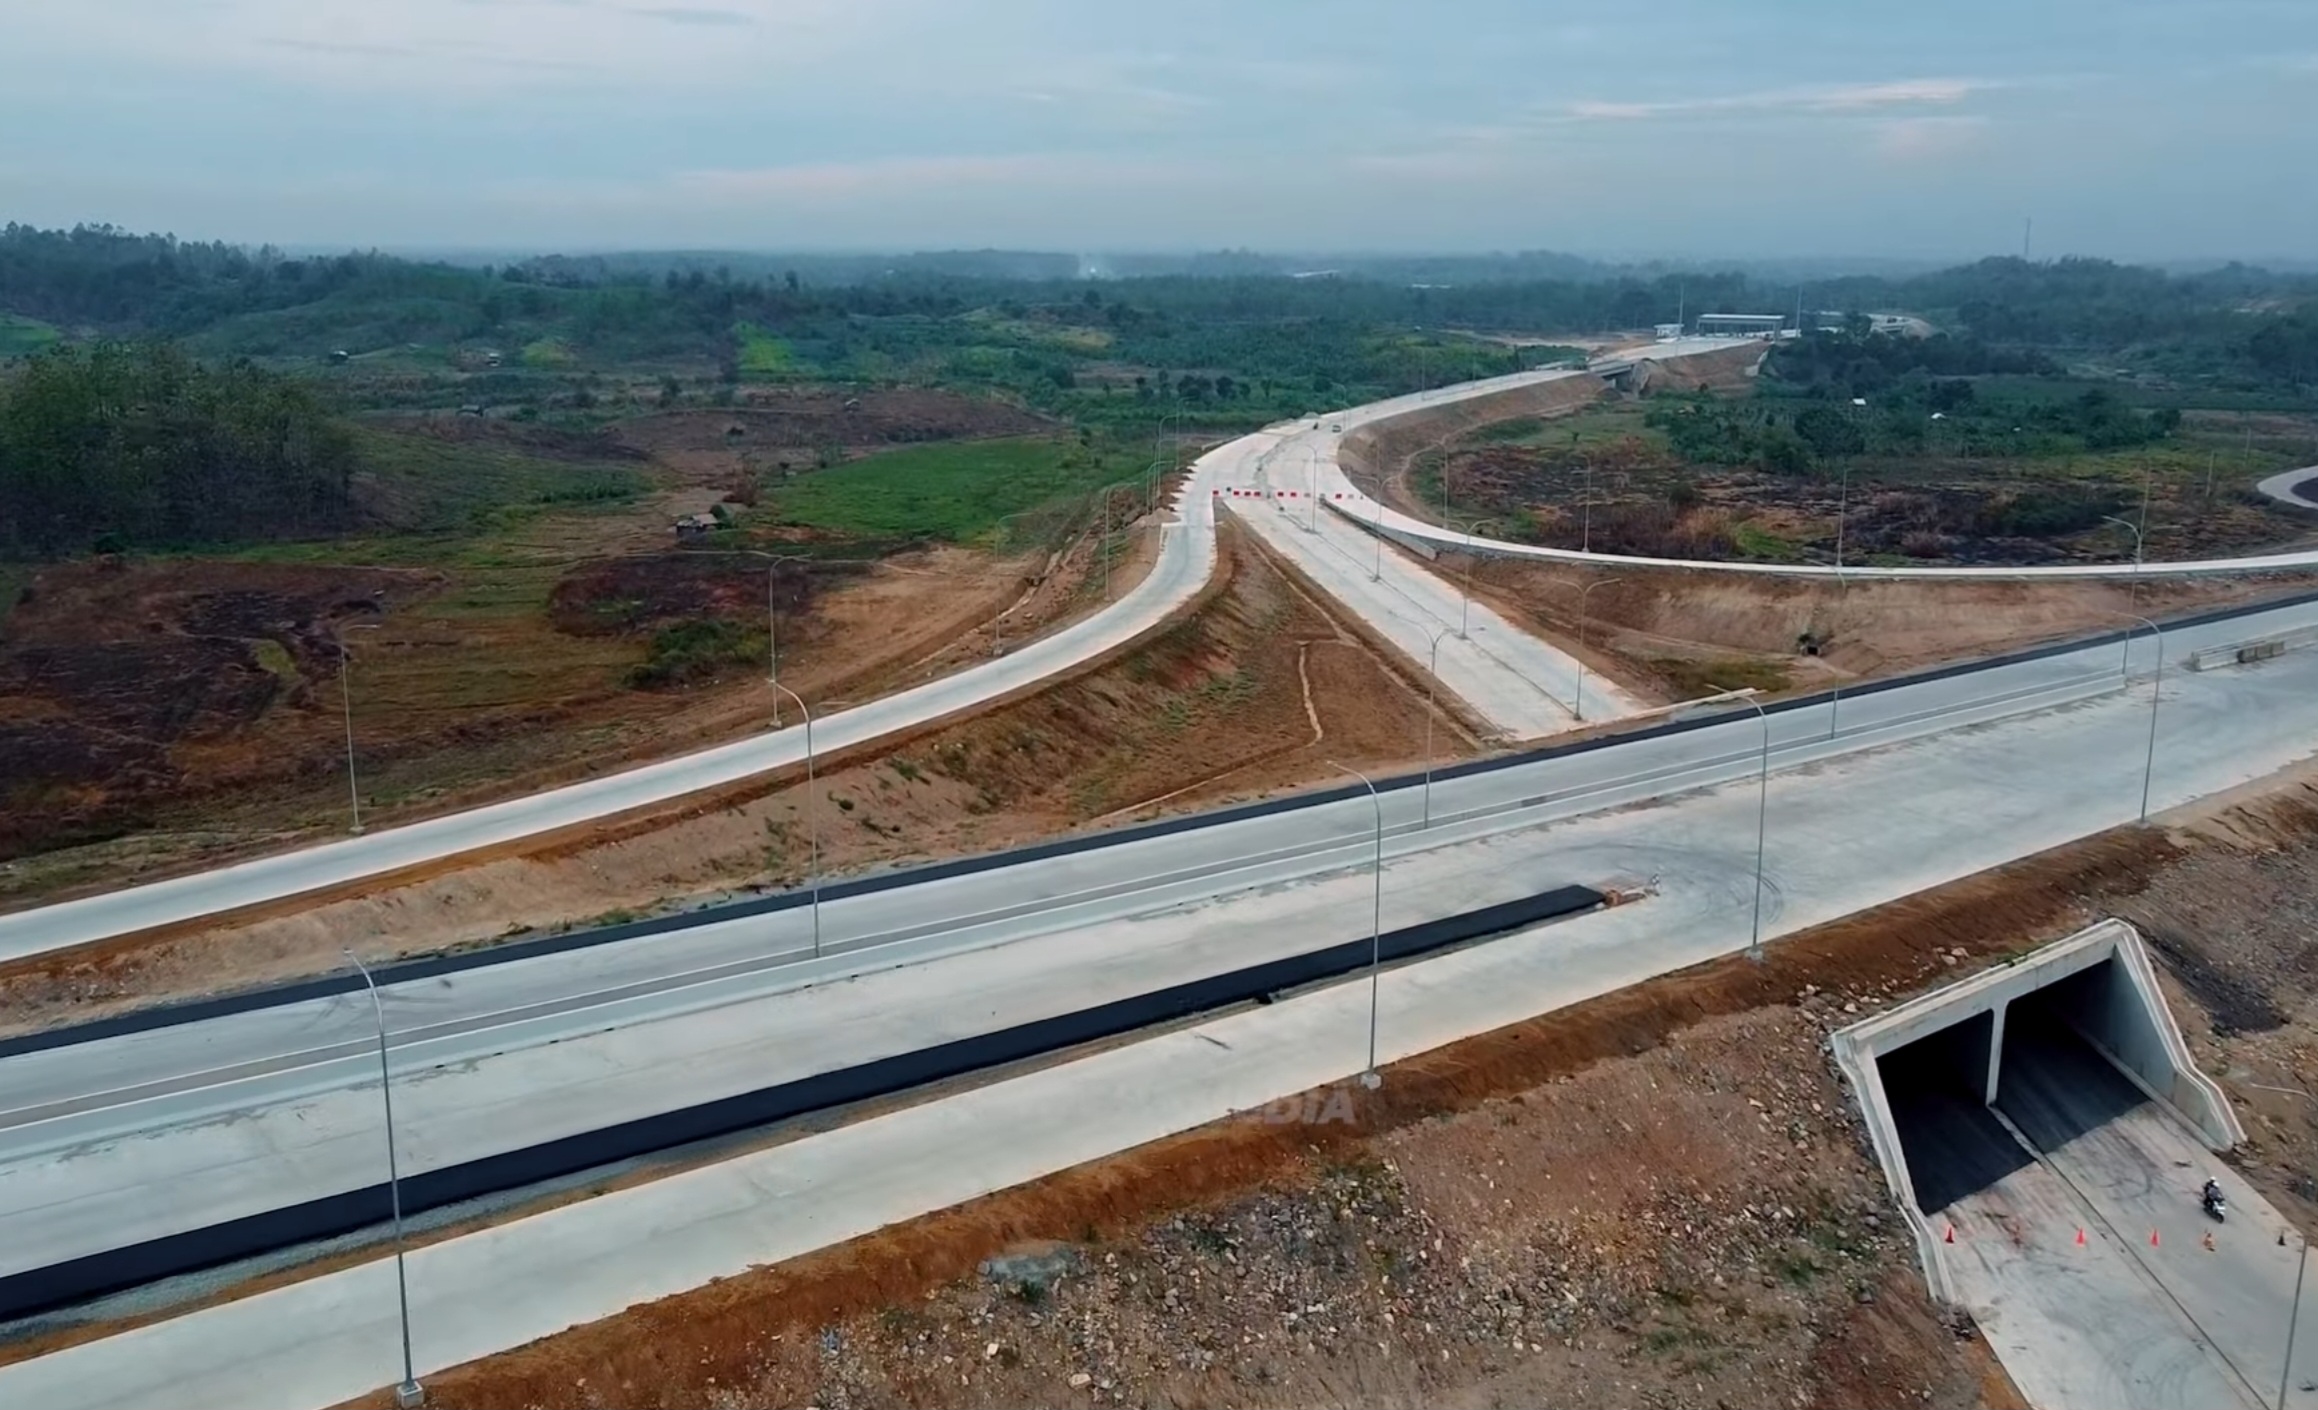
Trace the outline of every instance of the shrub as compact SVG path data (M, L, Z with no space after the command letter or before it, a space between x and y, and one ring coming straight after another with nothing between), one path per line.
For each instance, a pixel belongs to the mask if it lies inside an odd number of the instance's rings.
M628 683L636 688L664 688L717 678L730 666L763 659L764 641L735 623L721 620L703 620L680 623L655 632L647 659L629 671Z

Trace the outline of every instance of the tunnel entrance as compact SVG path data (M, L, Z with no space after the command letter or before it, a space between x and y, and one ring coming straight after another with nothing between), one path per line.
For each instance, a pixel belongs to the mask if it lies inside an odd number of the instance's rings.
M2008 1008L2001 1054L1996 1108L2044 1155L2150 1102L2149 1096L2085 1035L2089 1020L2097 1020L2112 1009L2116 962L2110 961L2013 1001Z
M1886 1101L1896 1128L1917 1209L1929 1214L1987 1187L2029 1164L2033 1158L1986 1104L1996 1015L1986 1009L1876 1058Z
M2043 1157L2049 1159L2093 1133L2143 1120L2153 1108L2183 1121L2209 1149L2224 1149L2244 1137L2218 1088L2198 1072L2162 1000L2140 938L2123 922L2107 921L2007 966L1992 969L1855 1025L1836 1036L1836 1052L1862 1091L1895 1193L1911 1198L1918 1214L1929 1216L1996 1186Z

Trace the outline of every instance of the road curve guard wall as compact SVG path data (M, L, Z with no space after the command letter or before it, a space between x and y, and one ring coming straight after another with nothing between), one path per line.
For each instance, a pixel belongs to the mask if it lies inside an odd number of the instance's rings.
M1372 938L1363 938L1040 1020L468 1162L411 1174L400 1181L403 1210L416 1213L708 1139L943 1081L1355 973L1372 961ZM390 1217L389 1189L382 1183L0 1279L0 1319L25 1315L275 1249L376 1226ZM1375 958L1395 962L1593 909L1606 899L1596 889L1572 885L1410 926L1373 939Z
M1978 1089L1987 1105L1997 1101L2007 1015L2023 1002L2041 1019L2056 1019L2108 1059L2147 1095L2171 1108L2217 1152L2244 1140L2244 1132L2220 1087L2198 1069L2162 996L2144 944L2132 925L2111 918L2000 966L1929 993L1832 1035L1831 1051L1857 1097L1866 1129L1893 1194L1913 1230L1929 1287L1937 1298L1952 1300L1952 1288L1930 1220L1917 1203L1916 1188L1881 1069L1881 1060L1905 1049L1948 1055L1963 1085Z

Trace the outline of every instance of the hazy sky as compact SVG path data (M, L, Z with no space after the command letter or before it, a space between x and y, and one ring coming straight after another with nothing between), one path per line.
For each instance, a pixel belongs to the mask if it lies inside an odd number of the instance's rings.
M1579 5L1548 0L556 0L0 0L0 221L100 221L203 237L329 245L798 248L1011 246L1053 249L1558 249L1609 255L1882 255L1941 258L2018 250L2023 215L2034 216L2039 255L2318 257L2318 0L1677 0Z

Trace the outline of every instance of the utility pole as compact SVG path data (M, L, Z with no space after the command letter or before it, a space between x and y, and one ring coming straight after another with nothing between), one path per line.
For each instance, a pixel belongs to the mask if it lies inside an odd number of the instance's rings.
M350 947L341 951L354 964L364 983L373 1009L385 1124L389 1186L400 1323L403 1378L394 1388L396 1404L403 1410L412 1410L424 1403L425 1392L414 1373L405 1254L405 1239L399 1184L399 1173L391 1097L391 1073L389 1064L387 1028L381 997L372 973Z
M1366 774L1330 760L1332 767L1357 779L1367 790L1374 814L1374 852L1372 866L1372 900L1371 1003L1367 1066L1359 1078L1363 1087L1373 1091L1381 1085L1381 1077L1377 1070L1377 1043L1380 973L1382 847L1384 831L1380 797L1373 783Z
M810 710L795 692L776 683L774 688L789 697L797 706L804 719L808 791L805 806L809 822L811 875L811 929L813 958L819 959L822 947L820 903L821 897L821 871L819 859L819 812L815 795L817 788L812 731L812 716Z

